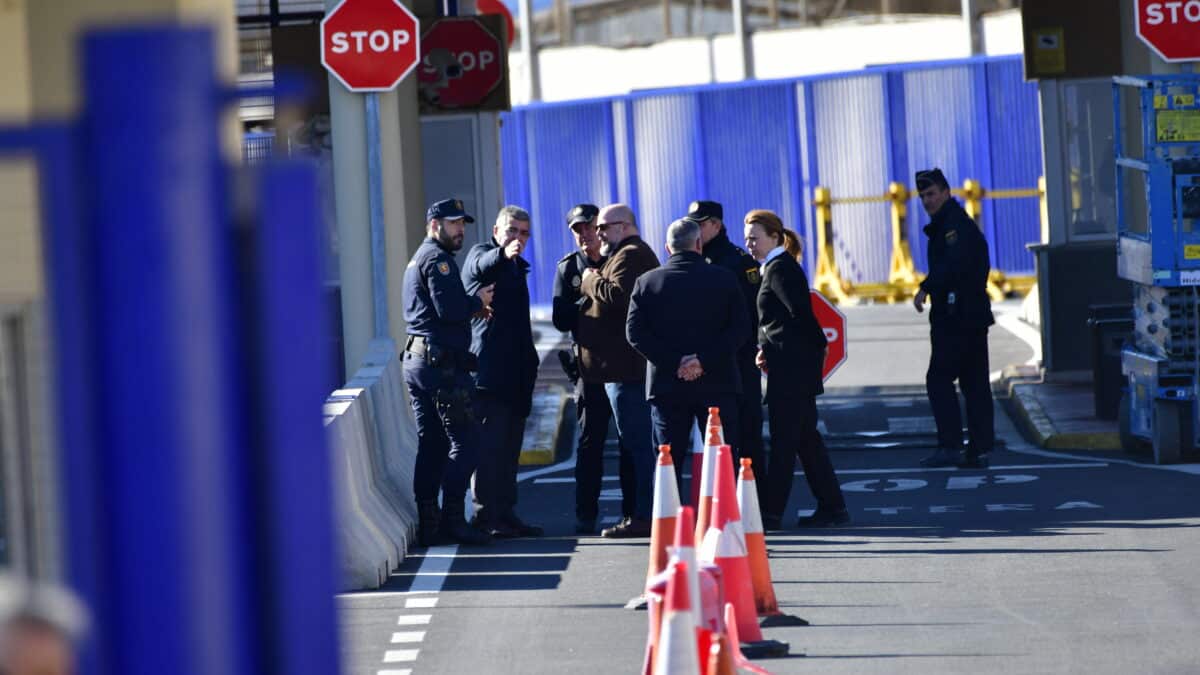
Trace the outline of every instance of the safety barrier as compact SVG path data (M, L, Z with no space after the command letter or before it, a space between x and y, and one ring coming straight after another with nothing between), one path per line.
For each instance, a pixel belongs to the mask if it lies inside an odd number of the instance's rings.
M400 362L396 356L396 344L390 340L375 340L371 345L363 365L343 388L332 393L325 405L325 423L336 470L335 490L338 494L335 525L342 538L342 583L347 590L378 587L405 556L415 533L416 513L412 484L416 442L416 431L404 397Z
M914 296L920 280L914 262L908 235L907 217L910 203L917 193L899 182L892 182L882 195L834 197L829 188L822 186L815 187L812 201L816 220L816 269L811 286L833 301L842 303L867 299L894 303ZM868 204L873 203L890 203L891 249L889 279L883 283L852 283L841 274L836 261L833 207L839 205ZM962 187L951 189L952 194L963 199L964 209L986 233L986 225L983 221L984 199L1008 199L1039 198L1042 229L1046 229L1047 217L1045 178L1039 176L1037 188L1005 189L986 189L975 179L966 179ZM1026 293L1032 286L1036 277L1021 275L1010 276L994 268L988 279L988 293L993 301L1003 300L1009 293ZM994 243L989 241L989 247L994 248Z

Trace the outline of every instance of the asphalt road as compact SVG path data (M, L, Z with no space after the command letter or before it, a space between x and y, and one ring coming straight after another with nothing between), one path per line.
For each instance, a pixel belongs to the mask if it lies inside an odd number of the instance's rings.
M767 536L775 591L783 610L811 621L808 627L765 629L766 637L790 643L791 657L757 662L775 673L1045 673L1188 673L1200 671L1200 575L1198 571L1200 466L1152 467L1118 456L1042 452L1025 444L1002 412L997 415L999 446L989 470L921 469L917 461L931 450L931 420L922 389L927 329L893 307L851 309L851 359L832 379L820 408L853 521L847 528L783 532ZM522 473L520 512L548 527L543 539L509 541L484 549L445 547L415 551L381 591L339 596L347 673L633 673L640 667L646 632L646 613L622 609L643 585L647 561L646 540L616 541L573 535L572 461ZM995 329L991 347L994 368L1031 359L1032 349L1003 328ZM789 511L800 514L813 506L805 482L798 474ZM617 483L608 480L601 510L613 521L619 510ZM610 477L615 474L615 455L607 460Z

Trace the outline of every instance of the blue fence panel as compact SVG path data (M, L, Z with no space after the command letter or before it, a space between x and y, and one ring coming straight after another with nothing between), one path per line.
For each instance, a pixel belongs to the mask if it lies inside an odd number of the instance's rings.
M741 244L741 217L752 208L773 208L805 238L807 267L815 265L812 189L819 185L829 187L835 198L883 195L891 180L911 186L915 170L939 165L955 188L971 177L990 189L1034 188L1041 169L1040 126L1036 87L1023 81L1020 58L992 57L872 68L865 71L779 81L713 85L639 93L610 99L527 107L506 115L502 136L506 200L531 207L535 222L533 301L548 303L555 260L574 246L560 220L568 207L582 200L627 202L637 213L645 240L663 257L665 228L693 199L710 198L724 203L731 239ZM892 243L889 206L883 202L834 206L834 247L843 277L856 284L887 281ZM991 246L994 267L1009 273L1028 274L1033 266L1024 244L1038 239L1038 203L1033 199L984 202L982 221ZM918 269L926 269L923 226L929 219L914 196L906 229Z
M637 214L643 239L665 260L665 231L670 222L684 214L689 203L701 193L704 156L698 149L700 109L697 97L692 94L657 95L637 96L632 102L633 125L630 130L636 150L636 187L638 199Z
M789 227L796 227L803 202L799 189L797 149L792 128L795 116L789 113L793 104L789 83L770 83L740 88L725 88L699 93L701 156L697 162L703 168L705 179L693 199L710 199L722 203L730 239L743 246L743 218L750 209L763 208L775 210ZM681 215L688 203L676 205L674 213Z
M973 91L973 69L969 64L950 66L938 66L907 69L903 74L904 83L906 134L900 142L905 143L909 160L906 185L912 186L912 175L918 170L939 166L952 187L960 187L966 178L981 178L981 138L975 124L976 100ZM908 234L916 267L923 272L927 269L924 235L921 228L929 221L920 202L914 195L909 205Z
M1022 61L1018 58L995 60L987 65L988 119L992 150L992 181L987 187L993 189L1018 189L1035 188L1042 171L1042 147L1040 141L1040 116L1036 84L1024 82ZM1011 274L1033 275L1035 261L1025 245L1040 241L1040 206L1037 197L1004 200L989 200L992 206L991 221L995 255L992 261L993 267Z
M244 134L243 146L244 148L244 161L249 164L252 164L264 161L270 158L273 150L274 136L274 132L248 132Z
M530 208L534 232L526 255L537 272L530 277L531 300L535 305L551 302L553 275L557 260L575 247L572 237L565 225L565 215L576 203L589 202L602 205L612 200L616 193L615 170L610 149L613 143L611 102L601 101L559 105L536 106L525 110L524 125L528 162L528 198L522 205Z
M849 77L824 78L814 83L813 111L821 185L829 188L834 198L885 194L890 168L887 127L880 122L886 118L885 76L881 73ZM853 283L884 282L888 279L891 244L890 212L887 202L857 204L838 204L833 207L833 241L836 261L843 278Z

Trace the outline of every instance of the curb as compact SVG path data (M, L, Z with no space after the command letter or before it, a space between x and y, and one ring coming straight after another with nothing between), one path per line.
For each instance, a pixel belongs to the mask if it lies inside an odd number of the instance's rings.
M556 459L559 438L563 426L562 421L568 408L567 404L569 397L564 387L551 384L542 391L535 392L531 414L527 420L525 432L525 441L519 457L519 466L538 466L552 464Z
M1035 384L1013 383L1010 387L1013 416L1018 425L1037 446L1046 449L1122 450L1119 434L1115 432L1060 433L1034 393Z

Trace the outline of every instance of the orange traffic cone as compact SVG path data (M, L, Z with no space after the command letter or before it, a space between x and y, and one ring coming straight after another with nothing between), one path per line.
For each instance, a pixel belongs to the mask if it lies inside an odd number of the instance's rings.
M677 560L687 565L691 607L695 627L699 658L701 663L705 663L712 638L711 632L705 628L703 617L703 606L701 596L700 573L694 546L694 512L691 507L685 506L679 509L676 525L674 544L671 550L671 561Z
M726 601L735 604L742 624L738 626L740 634L752 641L760 641L762 636L755 618L753 589L746 551L746 544L736 499L728 446L722 445L716 458L715 477L716 494L713 500L712 519L702 541L699 553L700 560L717 564L721 569Z
M765 535L758 503L755 478L752 467L752 459L742 457L740 474L737 489L738 503L743 522L756 611L759 617L764 617L760 623L760 627L793 626L810 625L805 619L782 613L779 609L773 588L765 542Z
M708 417L706 421L706 428L712 429L711 428L716 427L718 431L719 444L724 444L723 427L720 417L719 408L714 406L708 408Z
M687 566L684 562L675 561L670 564L671 575L668 585L662 622L660 642L655 657L654 675L698 675L700 671L695 635L694 619L691 613Z
M714 494L714 471L717 459L717 455L722 443L721 439L722 433L719 426L709 426L708 431L708 438L704 450L700 475L698 496L696 504L696 521L695 540L696 546L700 545L708 529L711 517L712 502Z
M730 652L735 668L739 671L750 672L759 675L772 675L770 672L751 663L741 650L740 638L737 626L737 614L733 603L726 603L724 613L724 620L726 627L726 634ZM787 655L787 650L785 649L781 655Z
M711 646L709 653L705 675L737 675L727 636L721 635Z
M675 473L669 445L660 445L658 463L656 468L655 489L653 505L650 550L647 574L647 582L665 569L668 561L668 538L674 536L676 515L680 505ZM644 593L626 602L625 609L646 609L646 597Z
M668 543L675 533L677 515L680 508L680 502L670 445L660 445L654 492L649 565L647 572L647 580L666 569L668 558Z

